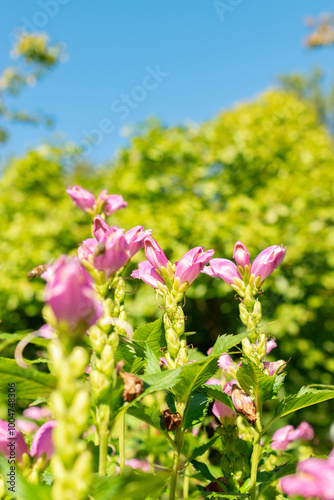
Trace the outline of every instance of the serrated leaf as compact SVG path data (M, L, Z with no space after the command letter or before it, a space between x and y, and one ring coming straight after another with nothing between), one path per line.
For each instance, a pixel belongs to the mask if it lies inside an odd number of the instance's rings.
M210 481L216 481L216 478L213 476L205 463L197 461L198 460L192 460L191 462L194 467L201 475L201 476Z
M218 337L211 351L209 356L211 357L220 355L227 352L229 349L237 345L238 343L249 335L249 332L246 331L242 333L237 335L223 335L219 337Z
M161 371L158 358L157 357L150 345L147 342L145 352L145 359L146 365L145 374L149 374L160 373Z
M129 341L121 337L119 343L116 355L116 362L122 360L125 362L124 369L125 371L133 373L137 373L144 365L144 358L145 354L144 345L139 345L133 341Z
M268 375L262 372L259 367L248 358L244 358L241 365L237 371L236 378L240 386L244 391L255 399L258 397L263 401L270 399L272 399L278 395L276 391L278 386L275 382L276 377Z
M166 432L162 424L161 412L158 408L152 407L148 407L136 405L131 405L127 411L127 414L131 415L153 427L163 433L167 433Z
M15 360L6 358L0 358L0 393L7 393L8 383L16 383L16 399L33 400L39 398L48 397L50 393L57 383L55 377L50 374L44 373L31 368L22 368L18 366Z
M203 393L207 394L207 396L224 404L230 408L235 411L231 398L224 392L220 386L216 385L208 385L206 384L198 390Z
M141 377L144 382L149 385L149 386L142 395L142 397L153 392L163 390L167 390L174 387L181 379L181 369L180 367L173 370L167 370L157 373L145 375Z
M270 424L279 418L280 418L298 410L334 398L334 390L330 389L317 389L310 387L305 386L301 388L299 392L295 395L291 395L286 397L281 401L278 404L276 408L275 414Z
M160 318L159 319L151 323L145 325L136 329L134 333L133 340L139 343L146 342L151 348L156 355L159 356L161 352L160 349L166 347L165 333L164 329L163 320L164 319Z
M218 369L217 360L218 356L213 357L209 357L205 360L201 362L195 362L181 367L181 372L180 381L174 386L173 392L179 396L182 397L183 401L188 401L189 396L205 383L208 379L214 375Z
M212 439L203 445L195 448L190 458L189 457L189 462L191 462L198 457L204 454L216 441L218 437L217 435L216 437Z
M209 399L204 395L200 393L195 393L189 398L183 417L183 423L182 421L183 429L185 430L201 422L205 418L209 402Z

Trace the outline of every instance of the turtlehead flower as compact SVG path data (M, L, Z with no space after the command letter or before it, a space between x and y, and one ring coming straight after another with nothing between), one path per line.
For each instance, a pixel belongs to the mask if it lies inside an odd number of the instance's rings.
M45 301L51 308L55 317L57 322L66 322L70 330L75 331L79 325L82 325L84 331L95 323L103 315L103 308L101 303L96 300L94 291L92 287L92 280L88 273L83 269L77 259L71 259L65 256L60 256L52 267L53 269L53 276L51 281L47 281L45 289Z
M237 265L244 269L245 269L246 264L248 266L250 265L250 261L249 254L247 249L243 243L239 241L237 241L235 245L233 253L233 257Z
M277 347L277 344L275 340L273 339L269 339L271 340L267 340L266 349L266 355L268 355L273 349Z
M279 360L275 362L267 362L265 361L261 363L263 363L264 371L267 371L270 376L274 375L277 371L278 374L281 373L284 369L287 363L287 362L283 360Z
M147 261L144 261L138 264L138 269L133 271L131 274L132 277L136 279L140 279L150 286L154 288L158 288L158 282L164 284L164 280L162 278L157 272L153 266Z
M78 185L74 185L73 187L69 186L66 191L72 199L75 205L82 210L86 212L93 210L96 202L94 195L88 191Z
M296 474L284 477L280 481L280 486L283 492L290 496L294 496L299 495L307 499L334 500L334 460L332 456L332 452L327 460L318 458L310 458L302 462L297 465Z
M255 278L260 277L260 284L283 262L286 254L286 248L283 248L283 246L274 245L267 248L260 253L255 259L252 264L251 269L251 274L255 276Z
M152 231L151 229L147 230L145 230L143 226L135 226L135 227L131 229L125 233L125 238L129 246L129 251L130 257L131 257L137 253L143 246L145 238L146 238L150 235Z
M77 207L86 212L91 214L95 212L102 213L110 215L116 211L127 206L127 201L126 203L121 195L111 194L113 195L108 194L107 190L102 190L97 199L95 199L94 195L80 186L74 185L73 187L69 186L66 191L70 196Z
M210 260L214 254L214 250L204 251L204 247L195 247L186 253L180 260L176 265L175 275L175 279L179 279L179 285L181 286L185 283L187 283L189 287L196 278L197 278L204 267Z
M223 423L227 421L227 422L232 423L234 422L237 416L236 412L223 403L220 402L216 400L215 399L214 404L212 410L213 414ZM232 393L232 386L231 382L224 385L223 390L226 394L231 395Z
M208 274L209 276L222 278L227 284L235 284L235 279L242 279L242 277L239 273L237 266L241 267L244 271L246 266L250 266L249 254L247 249L243 243L238 241L235 246L233 256L237 264L236 266L231 260L218 258L210 260L210 266L204 268L202 272ZM265 249L256 257L251 266L250 273L252 275L256 278L260 277L260 284L282 263L286 254L286 249L282 246L274 245Z
M237 266L231 261L227 259L215 258L210 261L210 265L202 270L203 273L207 274L212 277L218 277L222 279L229 284L234 284L235 279L242 279L237 269Z
M52 418L52 413L50 409L45 406L40 407L36 406L31 406L24 410L23 413L24 416L33 420L37 420L50 419Z
M218 365L223 371L227 373L234 374L236 370L235 364L234 363L231 357L227 354L223 354L219 357L218 361Z
M162 267L166 267L168 263L168 259L156 241L150 236L145 239L144 243L145 247L145 257L153 267L155 269L160 272Z
M29 453L27 445L23 436L18 430L14 429L10 429L11 432L14 432L14 435L8 435L8 422L0 419L0 454L4 456L8 460L11 456L15 457L16 461L21 462L24 453ZM12 451L9 445L11 439L16 442Z
M54 446L52 440L52 430L56 425L56 421L50 420L41 426L36 433L31 444L30 453L31 456L37 459L45 455L47 463L49 461L54 451Z
M122 196L117 194L109 195L107 190L102 190L97 199L97 205L103 213L108 216L118 210L127 206L127 202L125 202Z
M312 440L314 437L314 432L312 426L306 422L302 422L295 430L292 425L290 425L283 427L275 432L272 438L273 441L271 445L272 449L279 450L286 450L287 446L292 442L298 439L307 440Z

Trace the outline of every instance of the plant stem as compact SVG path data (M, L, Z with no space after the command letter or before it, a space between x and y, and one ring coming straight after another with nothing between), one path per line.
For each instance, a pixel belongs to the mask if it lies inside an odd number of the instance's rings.
M107 454L108 444L109 432L104 430L101 430L99 434L99 475L101 476L105 476L106 474L106 468Z
M183 444L183 436L181 428L180 428L175 431L175 441L176 447L174 451L173 461L173 465L171 477L169 497L169 500L175 500L176 489L179 469L180 457L181 452Z
M184 500L188 500L189 496L189 466L187 465L184 472L183 492L183 498Z
M123 470L124 472L125 460L125 411L121 416L121 422L119 440L119 447L120 467L120 473L122 476Z
M256 405L258 409L256 413L257 418L255 428L256 435L254 441L253 451L251 461L251 475L250 492L250 496L251 500L256 500L258 491L256 481L257 483L257 477L258 467L261 450L261 445L262 427L261 423L262 411L262 403L257 401Z

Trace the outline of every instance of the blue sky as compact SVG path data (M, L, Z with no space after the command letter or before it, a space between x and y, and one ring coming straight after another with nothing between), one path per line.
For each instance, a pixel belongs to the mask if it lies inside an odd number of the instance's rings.
M40 127L13 125L9 126L10 140L0 153L2 160L11 154L19 155L29 148L56 137L85 144L87 134L94 130L92 137L98 143L87 150L88 158L97 163L102 162L112 156L120 145L125 143L124 130L150 116L157 116L166 124L181 124L189 120L198 122L206 120L241 100L250 99L275 83L278 74L300 71L306 72L315 65L322 66L329 78L334 77L333 48L311 51L305 49L301 43L307 32L302 20L307 16L334 10L334 1L294 0L269 1L265 0L217 0L1 0L0 5L0 70L9 65L10 35L18 26L48 32L53 42L65 42L69 59L49 74L36 86L26 90L14 104L32 111L44 110L55 119L56 125L51 131Z

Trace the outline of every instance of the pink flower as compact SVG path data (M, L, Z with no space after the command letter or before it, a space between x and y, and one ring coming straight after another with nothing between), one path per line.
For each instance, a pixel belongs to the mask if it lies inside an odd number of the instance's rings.
M147 261L143 261L138 264L138 270L134 270L131 274L132 277L136 279L140 279L150 286L154 288L158 288L158 282L164 284L164 281L151 264Z
M95 199L94 195L80 186L74 185L73 187L69 186L66 191L71 197L75 205L82 210L86 212L93 210L95 203Z
M14 428L10 428L10 432L14 432L14 435L9 435L8 430L8 422L0 419L0 453L7 458L5 459L14 458L17 460L15 461L21 462L23 453L29 453L27 445L23 436L19 431Z
M305 498L311 499L318 498L321 500L334 500L334 461L330 455L327 460L316 458L310 458L298 464L297 467L296 474L284 477L281 479L280 484L282 491L290 496L300 495Z
M35 455L37 460L39 458L44 455L46 455L46 461L49 461L54 451L54 446L52 440L52 430L56 425L56 421L50 420L41 426L36 433L34 437L31 445L30 454L33 458Z
M94 217L93 234L94 236L98 242L102 241L103 238L105 234L117 229L117 226L113 226L111 228L104 219L99 215L98 215Z
M24 410L23 413L24 416L33 420L39 420L48 419L52 418L52 413L50 409L45 406L40 407L36 406L31 406Z
M53 269L53 280L46 283L45 292L45 301L51 307L58 323L64 320L72 331L76 330L79 325L83 332L89 327L93 325L103 315L103 308L101 303L95 299L95 294L92 285L92 280L88 273L83 269L77 259L71 259L65 256L60 256L52 267Z
M144 472L150 472L151 468L149 462L143 460L135 459L137 458L133 458L129 460L125 459L125 464L133 469L139 469Z
M136 226L125 233L125 238L128 244L129 244L129 248L130 258L134 255L142 248L144 243L144 239L150 235L152 231L153 230L144 230L144 227L140 226Z
M46 339L50 339L54 337L55 335L53 328L50 325L46 324L45 324L38 330L39 334L39 336Z
M19 431L23 432L25 434L30 434L34 432L38 429L38 425L34 422L33 421L19 418L19 419L16 420L16 425Z
M282 263L286 254L286 247L284 250L283 246L274 245L267 248L260 253L255 259L252 264L251 269L251 274L256 277L260 276L261 280L261 283Z
M266 351L266 355L268 355L273 349L277 347L277 344L275 340L274 339L270 339L269 342L267 339Z
M238 266L242 267L244 269L246 265L248 266L250 265L250 261L249 254L247 249L243 243L239 241L237 241L234 248L233 257L237 265Z
M227 421L232 422L236 419L237 415L236 412L223 403L220 402L216 400L215 399L214 404L212 410L213 414L223 423L226 417ZM230 395L232 394L232 385L233 384L229 383L223 387L223 391L227 394Z
M219 357L218 361L218 365L224 372L231 373L231 372L234 373L235 371L235 365L233 361L229 355L227 354L223 354Z
M168 263L168 259L156 241L150 236L144 239L145 251L145 257L153 267L155 269L160 272L162 267L166 267Z
M230 284L234 284L234 280L241 277L238 272L236 265L231 261L227 259L215 258L210 261L210 265L202 270L202 272L209 275L209 276L222 278L226 283Z
M102 190L97 199L97 204L101 206L102 212L106 214L106 215L110 215L116 211L127 206L127 201L126 203L121 195L114 194L110 195L109 195L107 191L108 190Z
M176 265L175 279L178 277L180 285L187 282L189 287L195 279L196 279L204 267L210 260L214 254L213 250L204 251L204 247L195 247L186 253L180 260Z
M282 372L284 369L287 363L283 360L279 360L275 362L268 362L264 361L263 364L264 370L267 371L270 376L272 376L277 372L278 374Z
M294 430L293 426L290 425L283 427L275 432L272 438L273 441L271 445L272 449L279 450L285 450L290 443L298 439L308 440L312 440L314 436L314 432L312 427L307 422L303 422Z

